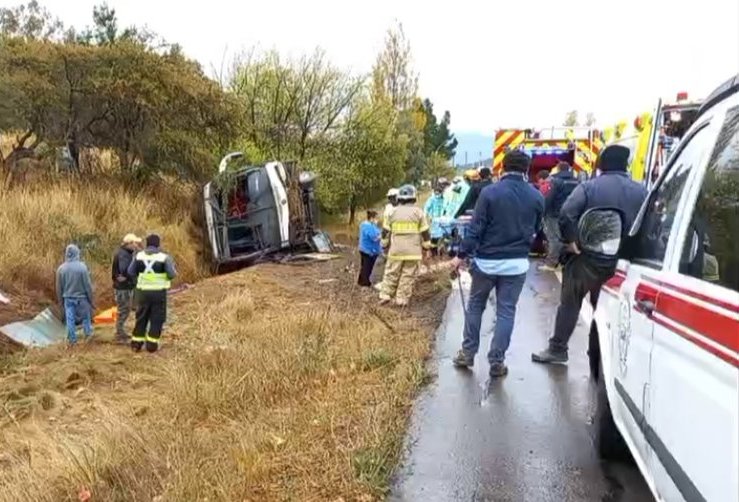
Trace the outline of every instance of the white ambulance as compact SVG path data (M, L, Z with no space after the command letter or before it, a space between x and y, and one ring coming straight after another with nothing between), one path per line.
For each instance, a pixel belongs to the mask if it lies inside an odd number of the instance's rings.
M584 306L583 314L593 318L590 343L591 368L599 384L596 444L603 457L615 456L628 448L658 501L739 502L739 75L722 85L705 101L695 121L680 142L648 196L630 233L629 260L620 259L617 273L602 289L596 313Z

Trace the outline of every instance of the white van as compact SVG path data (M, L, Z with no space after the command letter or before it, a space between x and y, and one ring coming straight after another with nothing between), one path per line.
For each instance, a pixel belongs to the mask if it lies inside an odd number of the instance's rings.
M599 390L596 443L603 457L615 456L624 447L629 449L658 501L739 502L739 75L724 84L706 100L697 118L680 142L646 200L630 233L629 260L620 259L616 275L604 286L596 312L582 312L593 316L590 345L591 367L598 380Z

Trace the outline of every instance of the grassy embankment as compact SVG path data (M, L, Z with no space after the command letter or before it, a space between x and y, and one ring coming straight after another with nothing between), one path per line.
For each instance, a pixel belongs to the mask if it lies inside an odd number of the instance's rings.
M353 288L354 278L344 260L310 267L265 266L200 282L196 287L173 298L162 354L133 356L126 348L110 344L111 332L99 332L95 342L70 352L60 347L0 356L0 500L72 501L89 491L93 500L371 500L382 497L399 456L412 398L427 377L424 362L441 308L441 282L430 276L422 280L411 316L376 307L374 295ZM121 186L55 182L0 193L0 237L0 288L12 294L14 309L52 301L54 271L68 241L82 243L101 296L109 296L108 259L125 232L160 231L168 251L175 254L183 279L192 282L205 275L199 261L200 240L190 221L194 195L175 185L161 185L136 194Z

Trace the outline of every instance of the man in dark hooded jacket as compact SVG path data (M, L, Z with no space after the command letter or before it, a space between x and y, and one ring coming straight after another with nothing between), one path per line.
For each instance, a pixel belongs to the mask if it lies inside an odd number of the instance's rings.
M569 196L579 184L578 180L572 172L571 166L566 162L560 162L558 165L558 172L550 177L550 188L547 194L545 194L545 209L544 228L546 233L548 244L548 253L543 266L539 267L542 270L554 271L558 265L562 246L561 235L559 229L559 215L562 207Z
M456 212L455 217L460 217L470 210L474 210L481 193L482 193L483 189L492 184L492 173L491 169L487 167L484 167L479 170L480 179L472 183L462 204Z
M614 208L620 210L622 215L623 231L628 232L633 224L647 194L647 189L643 185L632 180L627 172L629 153L628 148L618 145L611 145L602 151L596 167L602 171L601 175L577 186L562 206L559 216L559 223L562 239L569 254L566 259L563 272L560 304L557 311L553 335L550 339L548 349L532 354L532 361L542 363L563 363L568 361L568 342L575 328L584 297L589 293L592 306L595 310L601 286L615 273L616 262L594 264L581 254L577 244L578 234L577 230L580 218L589 208Z
M80 260L80 250L75 244L69 244L65 251L65 263L58 268L56 275L56 287L57 297L63 311L68 334L68 342L71 346L77 343L76 331L76 320L80 317L86 340L90 338L93 333L91 317L93 308L93 289L89 271L85 263Z

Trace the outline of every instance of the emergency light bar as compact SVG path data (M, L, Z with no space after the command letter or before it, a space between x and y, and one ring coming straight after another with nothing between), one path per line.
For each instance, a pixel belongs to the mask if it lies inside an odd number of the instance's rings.
M544 147L524 147L524 151L528 154L532 156L539 155L560 155L568 153L568 150L560 148Z

